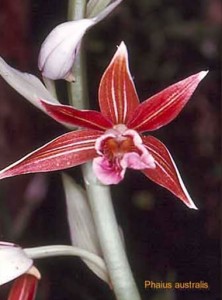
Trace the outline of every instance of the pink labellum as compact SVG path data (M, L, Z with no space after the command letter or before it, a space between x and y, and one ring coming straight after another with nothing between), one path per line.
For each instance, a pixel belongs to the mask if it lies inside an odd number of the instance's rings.
M98 157L93 160L93 167L96 174L100 181L104 184L115 184L119 182L123 179L126 169L130 168L138 170L149 168L155 168L155 164L154 160L152 156L145 147L142 143L142 140L138 133L133 130L127 129L125 125L121 124L117 125L112 129L107 130L104 134L97 139L95 145L96 152L102 157Z
M185 203L189 207L194 209L198 209L193 202L186 189L180 175L172 158L169 152L165 146L157 139L151 136L146 136L148 137L143 137L143 141L147 148L154 158L156 167L155 169L149 169L143 170L143 173L150 179L156 183L164 187L170 191Z
M95 172L96 176L101 182L102 183L106 185L115 184L119 183L124 177L125 171L125 169L124 169L116 163L111 164L107 158L103 157L98 157L93 159L93 171Z
M147 152L148 153L141 155L137 154L139 153L134 152L126 153L121 160L120 163L123 169L130 168L137 170L140 170L148 168L155 168L155 163L153 157Z

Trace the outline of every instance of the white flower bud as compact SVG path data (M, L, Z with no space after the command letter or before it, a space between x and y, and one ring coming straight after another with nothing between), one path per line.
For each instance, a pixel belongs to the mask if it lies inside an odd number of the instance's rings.
M39 56L39 68L43 76L53 80L60 79L65 79L69 81L73 81L75 79L71 73L71 69L77 53L81 40L87 29L94 25L96 19L82 19L80 20L63 23L54 28L44 41L41 48Z
M75 21L71 21L63 23L54 28L44 41L41 47L40 51L38 64L43 76L50 79L54 80L59 79L65 79L68 81L75 81L73 74L71 72L72 67L82 39L86 31L97 23L105 18L120 4L122 0L115 0L110 3L110 1L105 1L103 4L103 1L89 1L87 7L87 13L88 18L82 19Z
M0 285L1 285L10 281L20 276L25 273L29 270L33 263L32 259L30 259L20 247L12 243L0 242Z

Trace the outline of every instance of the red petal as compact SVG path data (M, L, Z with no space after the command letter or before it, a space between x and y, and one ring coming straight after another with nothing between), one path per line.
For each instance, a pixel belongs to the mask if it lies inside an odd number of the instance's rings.
M159 128L167 124L173 120L178 115L190 98L200 81L206 76L207 72L202 71L183 80L167 88L140 104L135 111L131 119L128 123L127 126L136 130L140 132L154 130Z
M101 135L101 132L92 130L80 130L65 134L57 138L38 149L29 154L0 172L0 179L17 175L22 174L32 173L39 172L45 172L59 170L69 168L83 163L97 156L95 148L95 142L97 138Z
M91 129L100 130L105 130L112 127L112 123L99 112L90 110L78 110L71 106L65 105L57 105L44 101L46 100L41 100L42 105L46 109L47 113L51 116L56 120L60 122L65 123L69 125L79 126Z
M25 274L16 279L13 285L9 295L8 300L31 300L35 299L36 292L38 281L38 279L34 276L27 274Z
M110 64L106 70L101 80L99 90L99 101L100 107L102 114L111 120L115 124L125 124L130 116L138 105L139 101L129 69L128 64L128 56L126 47L124 43L122 42L119 47L112 60Z
M174 162L169 152L165 146L157 139L151 136L143 137L143 141L146 146L148 150L154 158L156 165L156 169L147 169L142 171L147 177L156 183L164 187L170 191L185 203L189 208L197 209L195 205L189 195L186 189L178 171Z

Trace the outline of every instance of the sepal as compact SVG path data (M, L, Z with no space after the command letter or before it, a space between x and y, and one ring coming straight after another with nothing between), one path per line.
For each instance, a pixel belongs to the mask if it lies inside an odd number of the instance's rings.
M53 171L69 168L83 163L97 156L94 145L97 138L100 136L100 132L93 130L79 130L77 131L71 132L63 135L55 139L36 150L30 153L21 159L11 165L0 171L0 179L14 176L22 174Z
M146 169L142 171L146 176L157 184L162 186L170 191L186 204L190 208L197 209L196 205L195 205L187 191L187 190L182 180L178 170L174 161L165 145L155 138L151 136L144 137L143 136L143 141L151 155L153 156L155 163L156 167L152 169Z
M206 76L207 72L203 71L198 73L176 83L163 90L140 104L135 110L130 120L127 124L128 127L141 132L155 130L167 124L176 118L188 101L202 79Z
M128 54L127 49L123 41L119 46L111 62L105 71L102 77L99 88L99 102L101 113L114 123L114 125L119 124L124 124L127 122L138 105L139 101L133 81L129 70L128 61Z
M46 110L49 115L57 121L67 125L78 126L79 126L90 129L101 130L105 130L112 127L112 123L99 112L98 111L88 110L79 110L74 108L74 107L66 105L55 105L50 103L43 100L41 100L41 102L43 106Z
M41 104L40 99L44 99L49 102L51 103L58 104L58 100L53 97L46 88L40 80L35 76L27 73L21 72L15 69L9 65L0 57L0 74L7 83L13 88L22 96L25 98L35 106L44 111L45 111L42 105Z

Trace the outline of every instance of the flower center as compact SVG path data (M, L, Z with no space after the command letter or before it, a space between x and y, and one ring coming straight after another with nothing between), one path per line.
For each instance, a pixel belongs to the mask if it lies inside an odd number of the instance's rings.
M139 144L143 143L139 135L134 131L129 129L123 124L117 124L119 125L115 125L112 129L109 129L97 140L96 145L96 149L99 154L107 158L111 163L115 160L120 160L126 153L135 152L139 154L141 154L141 152L135 144Z
M115 184L119 182L123 179L126 169L129 168L138 170L142 170L148 168L155 168L155 163L154 159L145 146L141 137L135 130L129 129L123 124L117 124L112 129L108 129L104 134L97 138L95 145L95 150L97 151L98 157L94 158L93 163L93 169L97 177L102 183L107 184Z
M103 148L103 154L109 158L111 160L112 160L116 157L122 157L125 153L135 151L135 147L133 141L131 137L125 137L121 136L123 137L118 139L116 138L108 138L104 141Z

